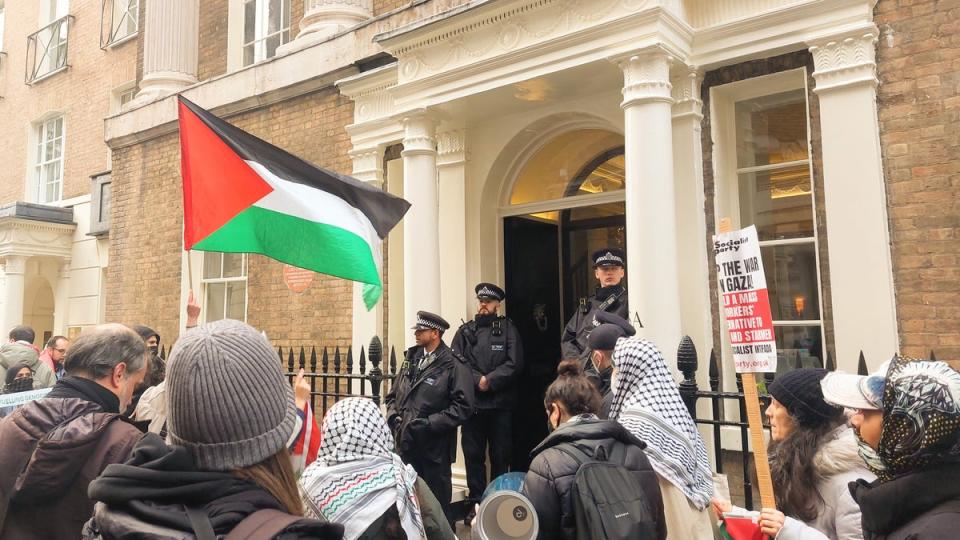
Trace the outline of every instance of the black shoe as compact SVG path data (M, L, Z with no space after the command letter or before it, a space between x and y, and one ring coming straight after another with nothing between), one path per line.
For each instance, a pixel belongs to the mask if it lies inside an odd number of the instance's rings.
M476 516L476 511L475 509L472 505L471 508L464 519L464 525L467 526L471 526L473 520L474 520Z

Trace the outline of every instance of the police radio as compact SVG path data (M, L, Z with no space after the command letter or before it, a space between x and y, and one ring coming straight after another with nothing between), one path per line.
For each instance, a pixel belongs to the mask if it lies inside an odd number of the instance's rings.
M525 474L520 472L511 472L500 476L493 480L485 491L477 515L472 523L471 540L535 540L539 532L538 516L531 502L521 493Z

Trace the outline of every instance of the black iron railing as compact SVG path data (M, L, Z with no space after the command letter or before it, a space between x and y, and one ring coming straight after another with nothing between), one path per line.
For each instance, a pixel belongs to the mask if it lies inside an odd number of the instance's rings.
M69 26L72 16L67 15L53 21L46 26L28 36L26 60L25 79L26 84L32 84L67 67L68 40Z

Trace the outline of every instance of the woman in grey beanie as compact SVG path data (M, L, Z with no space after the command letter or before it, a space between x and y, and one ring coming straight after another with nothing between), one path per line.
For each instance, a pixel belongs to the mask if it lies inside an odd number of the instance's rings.
M218 538L304 538L341 539L343 526L302 518L303 510L286 445L295 428L297 415L293 392L268 341L257 330L239 321L225 320L198 327L182 336L172 349L166 380L168 443L153 434L147 434L134 450L132 458L126 464L109 466L89 487L89 496L99 502L85 533L86 538L120 538L139 530L137 538ZM144 535L144 530L158 533Z

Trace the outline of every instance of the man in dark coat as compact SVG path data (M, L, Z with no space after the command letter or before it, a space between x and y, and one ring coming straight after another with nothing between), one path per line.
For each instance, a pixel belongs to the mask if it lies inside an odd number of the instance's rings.
M25 404L0 423L0 526L0 539L79 538L84 522L92 515L94 504L87 496L88 484L110 464L125 462L142 433L118 414L130 403L134 389L144 377L148 362L146 345L136 333L123 325L109 324L84 332L69 349L65 362L66 374L44 398Z
M608 418L613 396L612 380L613 366L612 358L617 341L622 337L629 337L635 335L635 329L627 320L608 312L598 312L594 318L598 325L591 333L589 338L590 356L584 367L584 375L594 383L601 395L602 401L599 417L603 419Z
M388 423L393 433L401 458L412 466L428 485L443 507L448 519L452 524L450 506L452 495L451 464L456 458L456 429L472 416L474 397L472 374L463 357L456 354L442 341L442 334L450 326L441 316L419 310L414 328L417 345L407 350L404 361L385 399Z
M607 248L594 252L592 256L596 278L599 282L600 286L592 297L580 299L580 304L564 329L561 342L562 358L578 358L585 362L589 358L590 352L588 338L595 325L595 313L600 312L610 312L629 321L629 314L626 289L621 284L625 274L625 256L622 250L615 248Z
M499 305L505 298L504 290L492 283L480 283L474 288L479 303L478 312L474 319L462 325L455 335L451 344L452 349L466 358L473 374L475 398L475 413L463 426L462 441L471 509L466 521L472 520L473 503L479 503L487 484L486 458L489 445L491 479L507 472L512 452L512 411L516 405L517 379L522 369L523 357L522 345L516 328L511 320L498 314Z

